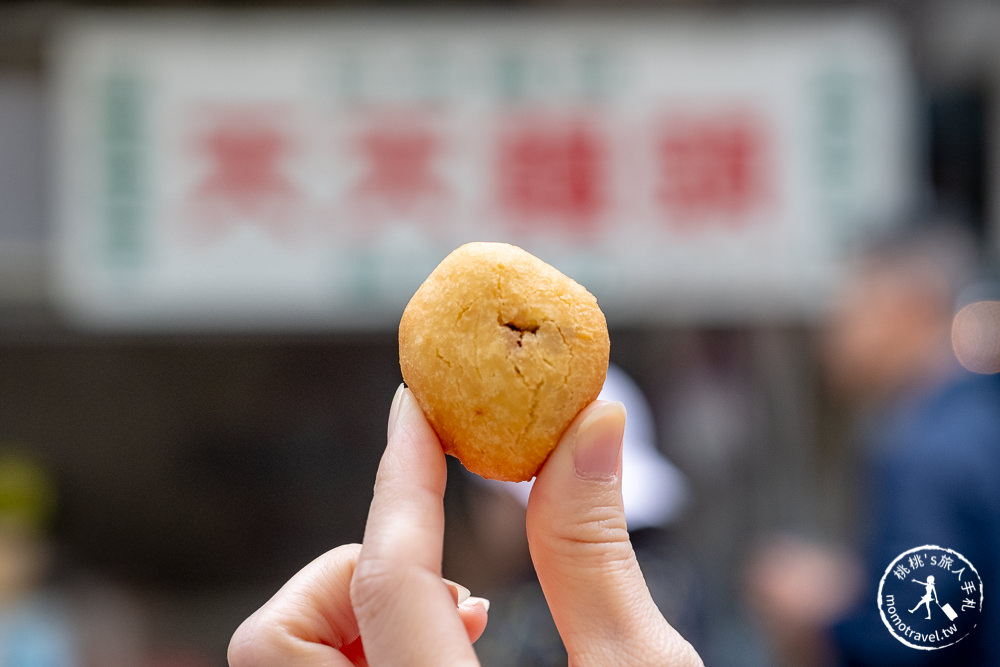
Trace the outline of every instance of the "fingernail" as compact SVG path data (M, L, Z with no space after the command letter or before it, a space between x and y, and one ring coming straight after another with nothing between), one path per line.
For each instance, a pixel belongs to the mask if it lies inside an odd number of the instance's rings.
M442 578L442 581L447 585L453 596L456 605L462 604L470 598L471 592L463 586L447 579Z
M479 597L470 597L460 604L468 608L477 605L481 605L487 613L490 608L490 602L488 599Z
M399 408L405 388L405 384L401 382L395 393L391 404L387 426L387 436L391 436L397 420Z
M615 477L618 473L625 421L625 406L619 402L605 402L593 407L590 412L577 427L573 455L576 472L579 477L593 479Z

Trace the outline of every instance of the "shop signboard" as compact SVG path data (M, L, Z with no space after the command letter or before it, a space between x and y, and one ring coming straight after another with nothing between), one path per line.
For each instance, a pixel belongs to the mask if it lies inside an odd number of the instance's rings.
M742 12L723 18L671 13L505 13L323 14L170 13L133 15L85 15L65 24L54 40L56 223L53 283L65 312L83 325L148 329L389 329L421 280L449 250L468 240L502 240L520 244L591 288L615 325L803 318L815 313L841 267L847 243L896 214L909 202L914 184L911 77L902 40L894 25L873 14L786 14Z

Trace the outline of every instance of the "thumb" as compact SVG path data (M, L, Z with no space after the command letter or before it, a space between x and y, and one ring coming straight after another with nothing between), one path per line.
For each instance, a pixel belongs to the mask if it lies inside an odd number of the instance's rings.
M527 532L532 559L544 593L572 665L651 664L689 667L702 664L693 649L663 618L650 595L629 540L621 493L621 453L626 411L621 403L597 401L584 409L568 429L538 475L531 492L527 512Z

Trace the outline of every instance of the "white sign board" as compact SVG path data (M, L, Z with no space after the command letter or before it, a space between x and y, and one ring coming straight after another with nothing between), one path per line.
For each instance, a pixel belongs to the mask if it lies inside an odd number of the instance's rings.
M227 16L219 14L92 16L67 24L56 42L58 221L56 280L61 302L81 321L102 326L197 329L394 327L409 295L446 252L467 240L506 240L523 246L585 284L597 295L612 323L635 324L681 319L718 320L808 315L836 275L844 240L863 226L896 214L912 194L910 77L902 40L890 24L868 15L751 15L711 20L676 14L562 16L481 14Z

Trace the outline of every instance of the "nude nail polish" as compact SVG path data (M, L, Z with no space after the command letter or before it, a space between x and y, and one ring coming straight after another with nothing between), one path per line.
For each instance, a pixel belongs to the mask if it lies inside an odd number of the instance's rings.
M607 402L593 407L590 412L577 427L573 453L575 470L579 477L591 479L615 477L619 471L625 420L625 409L623 404L618 402Z

